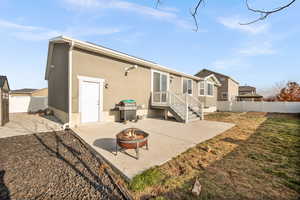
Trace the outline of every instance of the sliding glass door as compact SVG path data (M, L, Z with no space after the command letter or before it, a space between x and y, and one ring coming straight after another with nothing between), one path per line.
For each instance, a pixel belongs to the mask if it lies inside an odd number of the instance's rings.
M158 103L166 103L167 101L168 82L168 74L162 72L156 71L152 71L152 82L153 102Z

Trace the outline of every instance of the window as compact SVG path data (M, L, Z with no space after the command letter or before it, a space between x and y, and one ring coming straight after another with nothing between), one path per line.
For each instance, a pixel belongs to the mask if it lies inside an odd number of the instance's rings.
M192 94L192 80L188 79L183 79L183 90L182 90L184 94L188 93L186 94Z
M220 79L221 82L224 82L225 80L224 76L223 78L222 76Z
M228 97L228 96L227 92L222 92L221 95L222 100L223 99L227 99Z
M161 72L157 71L153 71L152 76L152 83L153 101L156 102L166 102L167 100L168 82L168 74Z
M212 96L213 96L213 84L211 83L207 83L207 95Z
M200 81L199 84L199 95L205 95L205 82L204 81Z

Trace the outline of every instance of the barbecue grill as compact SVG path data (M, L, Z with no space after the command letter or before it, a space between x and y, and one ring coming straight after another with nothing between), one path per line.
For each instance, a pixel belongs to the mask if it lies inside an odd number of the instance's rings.
M121 100L118 107L120 112L120 119L121 121L136 120L136 114L137 106L135 100Z

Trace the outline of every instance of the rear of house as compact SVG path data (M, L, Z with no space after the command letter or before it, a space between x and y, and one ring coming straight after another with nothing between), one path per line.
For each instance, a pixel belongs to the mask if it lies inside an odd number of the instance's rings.
M200 118L202 113L194 107L202 107L199 103L210 105L216 105L216 96L217 90L220 85L216 78L209 76L210 87L210 97L208 98L200 95L200 87L203 87L204 79L176 71L162 66L150 61L145 60L97 45L61 36L50 40L49 45L46 75L46 80L48 80L48 105L61 120L65 123L70 123L71 126L87 122L108 121L115 121L119 120L119 112L116 108L116 104L125 99L133 99L137 102L138 108L138 115L144 115L150 117L163 117L170 113L179 119L185 120L190 117ZM188 107L184 107L185 102L189 102ZM185 112L184 108L187 108L189 112Z
M195 76L202 78L206 77L213 74L218 80L219 81L221 85L218 89L217 96L217 100L220 101L231 101L236 99L236 98L239 94L239 84L237 81L230 77L226 75L213 71L206 69L202 69L202 70L198 72Z

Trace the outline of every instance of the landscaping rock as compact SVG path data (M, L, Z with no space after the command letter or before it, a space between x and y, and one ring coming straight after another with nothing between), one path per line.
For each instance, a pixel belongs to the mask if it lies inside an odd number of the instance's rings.
M39 133L31 135L4 138L0 139L0 164L1 168L0 173L0 200L19 199L88 199L90 200L124 199L122 193L119 189L106 170L109 166L95 157L85 145L77 138L73 132L69 131L56 131L58 132ZM1 175L5 173L5 176Z
M199 196L201 192L202 187L198 179L196 179L194 185L192 189L192 193L196 196Z

